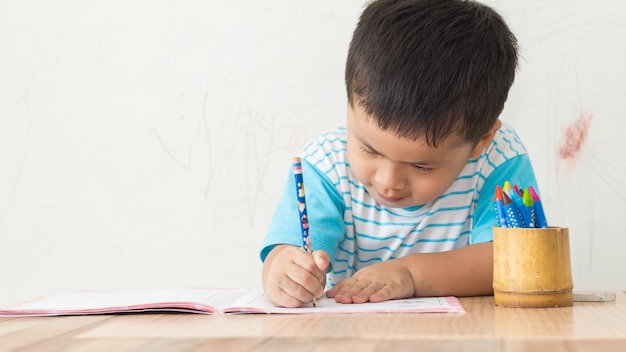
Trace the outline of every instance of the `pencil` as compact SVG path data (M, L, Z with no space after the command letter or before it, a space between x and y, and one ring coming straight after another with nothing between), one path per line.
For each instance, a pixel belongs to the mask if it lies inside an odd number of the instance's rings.
M495 204L497 221L499 226L504 228L508 227L507 218L506 212L503 206L503 192L500 186L498 185L497 184L494 199Z
M533 205L535 213L536 220L537 222L536 227L541 228L547 228L547 223L541 201L538 195L532 186L528 187L531 198L533 201Z
M307 253L312 253L311 243L309 233L309 227L305 196L304 184L303 180L301 158L299 157L293 157L293 168L295 180L297 204L299 212L299 219L301 227L302 239L302 247ZM314 295L312 303L315 308L316 305L316 298Z

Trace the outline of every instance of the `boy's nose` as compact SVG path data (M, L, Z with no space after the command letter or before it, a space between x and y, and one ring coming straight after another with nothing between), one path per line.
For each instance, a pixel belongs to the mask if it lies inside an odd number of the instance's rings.
M375 175L375 181L379 186L385 190L402 190L405 186L405 181L399 166L394 163L388 162L383 166L378 169Z

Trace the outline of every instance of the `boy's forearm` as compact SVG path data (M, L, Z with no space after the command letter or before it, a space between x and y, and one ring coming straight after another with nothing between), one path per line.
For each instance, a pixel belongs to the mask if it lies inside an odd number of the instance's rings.
M493 269L493 251L492 242L487 242L468 246L445 252L416 254L397 259L403 263L409 270L413 278L416 296L468 296L489 295L493 293L492 285Z

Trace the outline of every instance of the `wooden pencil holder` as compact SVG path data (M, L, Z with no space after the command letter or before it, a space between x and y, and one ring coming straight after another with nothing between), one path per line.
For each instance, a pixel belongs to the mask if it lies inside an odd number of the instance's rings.
M555 227L543 228L509 228L493 227L493 278L494 300L496 305L507 307L534 308L561 307L572 306L573 302L572 290L573 286L571 270L569 235L568 228Z

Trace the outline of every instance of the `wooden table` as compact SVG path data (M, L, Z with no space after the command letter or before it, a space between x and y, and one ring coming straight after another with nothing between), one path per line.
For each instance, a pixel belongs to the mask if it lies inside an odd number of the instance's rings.
M466 314L442 314L298 315L247 315L215 316L192 314L140 314L31 318L0 318L0 350L89 351L279 351L418 351L626 351L626 293L619 292L614 302L576 302L571 308L528 309L494 307L493 297L461 298Z

